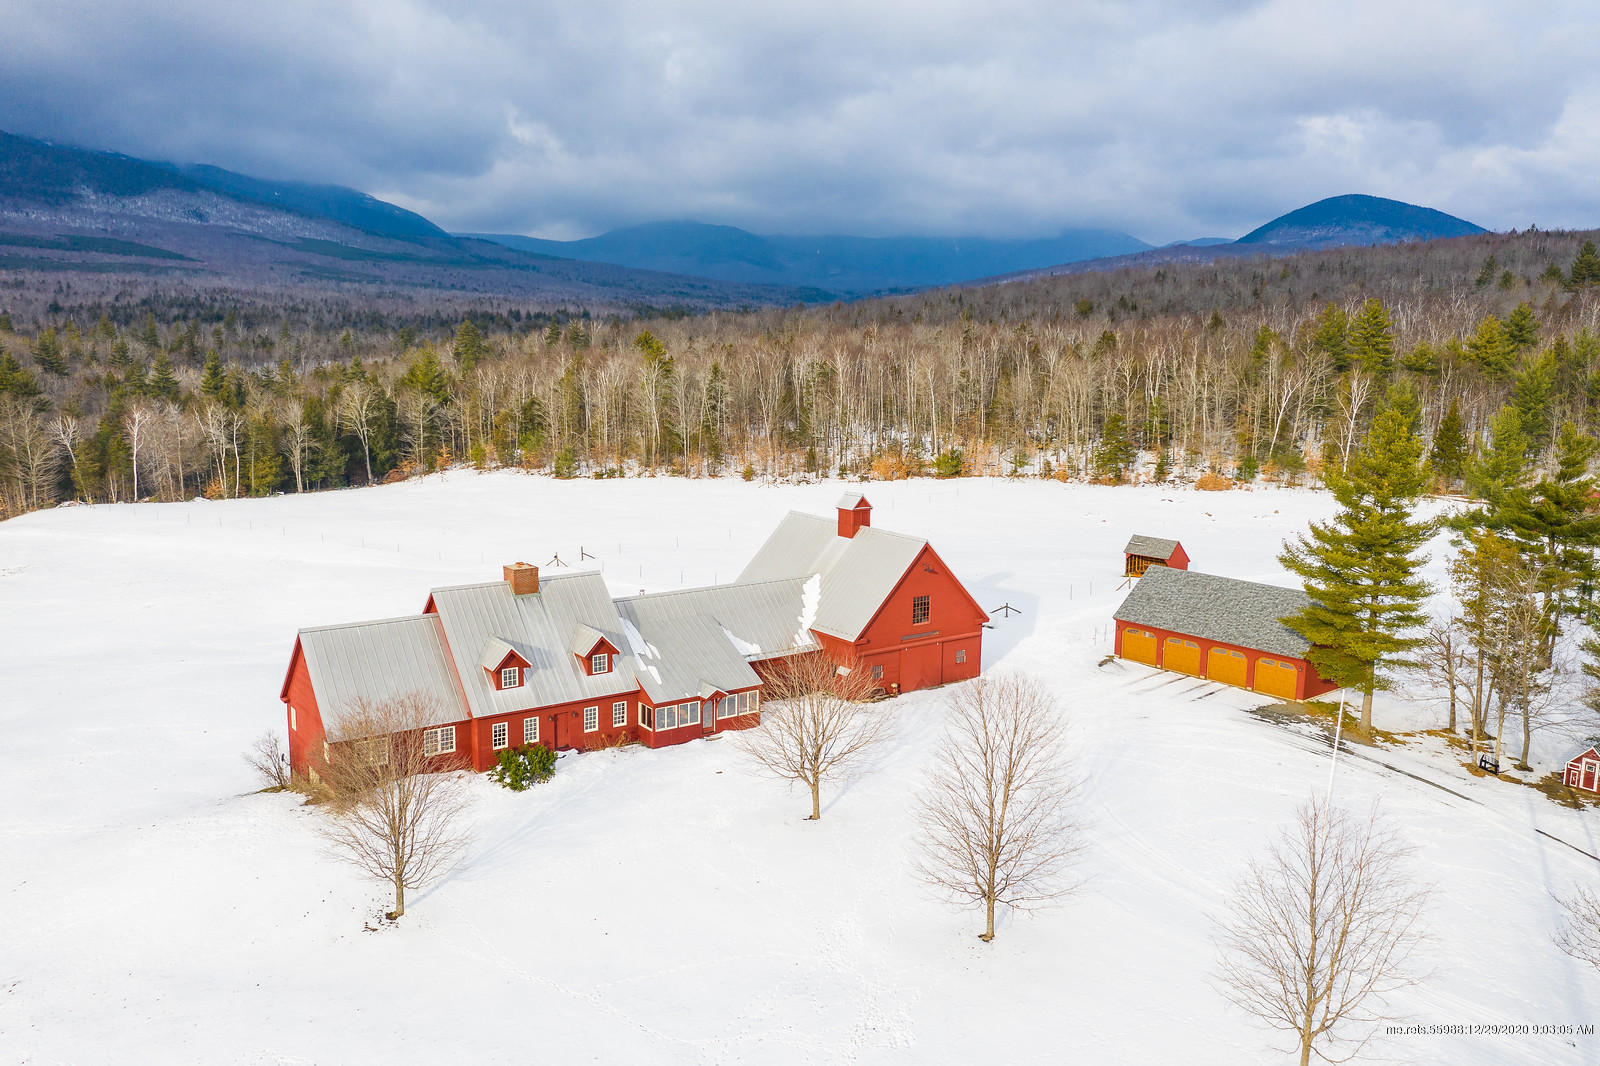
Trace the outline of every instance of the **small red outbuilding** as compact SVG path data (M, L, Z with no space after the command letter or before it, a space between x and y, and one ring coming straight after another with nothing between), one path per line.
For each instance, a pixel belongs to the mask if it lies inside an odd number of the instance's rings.
M1124 550L1125 558L1124 577L1139 578L1152 566L1165 566L1173 569L1187 570L1190 561L1180 542L1176 540L1137 535L1131 537Z
M1565 767L1564 781L1567 786L1593 792L1600 793L1600 754L1595 747L1591 747L1569 761Z

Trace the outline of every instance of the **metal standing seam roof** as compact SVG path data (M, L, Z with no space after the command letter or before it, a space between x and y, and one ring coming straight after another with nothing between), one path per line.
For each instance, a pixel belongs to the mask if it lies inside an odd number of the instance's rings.
M431 593L449 651L455 660L472 717L510 713L531 707L602 699L637 689L632 663L620 655L609 673L589 676L569 649L581 627L587 627L623 649L622 623L602 576L596 572L544 577L539 592L516 596L504 580L436 589ZM497 691L479 660L492 640L502 640L528 663L522 686Z
M837 523L815 515L791 511L736 580L742 583L821 575L820 600L809 628L848 641L856 641L927 544L925 540L866 526L849 538L837 536Z
M1311 645L1278 619L1299 613L1310 601L1302 590L1191 571L1154 566L1141 578L1114 614L1115 619L1294 658L1304 658Z
M814 650L819 646L803 625L805 580L793 579L716 586L627 597L616 601L627 643L618 647L631 655L639 682L653 702L664 703L714 690L725 692L752 687L761 682L749 663L776 656Z
M325 722L363 700L378 703L415 694L430 700L437 707L435 721L444 722L459 721L468 714L451 665L441 622L431 614L302 629L298 635L310 679Z
M1125 550L1125 554L1164 559L1170 559L1179 546L1178 540L1136 535L1131 536Z

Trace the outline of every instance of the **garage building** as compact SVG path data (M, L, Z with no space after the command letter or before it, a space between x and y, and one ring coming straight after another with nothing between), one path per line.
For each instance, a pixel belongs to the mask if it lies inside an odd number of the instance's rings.
M1306 658L1310 645L1279 619L1299 612L1309 600L1300 590L1161 566L1151 566L1115 613L1115 652L1120 658L1233 685L1288 700L1304 700L1335 690L1338 686L1320 676Z

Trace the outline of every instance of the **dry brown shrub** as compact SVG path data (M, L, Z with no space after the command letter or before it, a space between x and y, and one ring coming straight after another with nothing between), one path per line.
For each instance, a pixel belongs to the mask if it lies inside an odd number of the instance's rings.
M1203 491L1226 491L1236 488L1236 482L1228 477L1212 472L1206 472L1199 477L1194 484L1196 488Z

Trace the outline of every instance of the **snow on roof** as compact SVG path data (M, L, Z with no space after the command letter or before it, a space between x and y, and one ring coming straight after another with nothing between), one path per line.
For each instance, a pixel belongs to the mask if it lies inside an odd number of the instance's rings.
M484 669L491 670L498 668L510 655L520 655L510 643L498 637L492 637L487 643L478 665Z
M696 696L707 683L724 692L751 687L760 683L749 662L818 648L810 632L794 630L803 609L802 583L798 578L778 581L728 585L643 595L616 601L631 648L648 647L648 654L640 658L640 677L648 696L657 703Z
M1304 591L1204 573L1154 566L1142 577L1114 614L1115 619L1290 657L1304 658L1309 648L1309 642L1278 620L1297 613L1310 602Z
M1178 540L1136 535L1131 536L1125 548L1125 554L1162 559L1170 559L1179 546Z
M593 627L586 624L580 624L576 628L568 647L572 654L578 656L586 656L597 644L606 639L605 635ZM613 646L617 646L615 642L611 642Z
M845 493L837 502L836 507L840 509L851 510L863 505L869 508L871 506L860 493Z
M329 720L362 701L374 704L418 694L435 704L438 722L457 721L467 716L463 695L450 664L441 624L433 614L303 629L298 633L307 669L322 714Z
M790 512L736 580L741 583L820 576L820 599L810 629L849 641L856 641L928 542L873 527L863 527L850 538L838 537L836 522L813 514Z
M545 577L538 593L515 596L504 581L436 589L431 593L449 649L454 654L471 713L475 718L533 707L601 698L635 689L633 666L621 657L610 672L590 677L567 649L579 627L588 627L618 648L625 646L621 622L601 574L589 572ZM497 691L486 674L464 657L496 637L505 641L529 664L522 686Z

